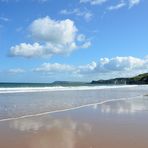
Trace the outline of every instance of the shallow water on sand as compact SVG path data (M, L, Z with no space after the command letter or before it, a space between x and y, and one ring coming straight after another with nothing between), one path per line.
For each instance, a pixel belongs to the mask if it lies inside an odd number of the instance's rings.
M12 118L18 118L24 116L47 114L50 112L54 112L61 111L91 104L104 103L104 101L114 100L119 99L127 99L142 96L148 93L148 86L127 86L119 87L115 86L117 87L87 87L87 89L82 87L70 89L66 89L50 91L28 92L29 91L23 92L15 92L7 93L7 91L4 93L0 93L0 120L2 120Z

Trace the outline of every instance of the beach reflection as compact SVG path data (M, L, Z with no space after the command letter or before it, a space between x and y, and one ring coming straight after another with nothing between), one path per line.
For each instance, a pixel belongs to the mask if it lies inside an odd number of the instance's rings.
M30 133L31 131L32 136L31 134L30 142L28 142L28 148L74 148L76 144L77 139L82 139L91 132L91 127L89 124L83 123L77 123L74 121L70 119L58 119L50 117L46 118L45 118L41 117L43 118L38 118L32 119L32 118L17 120L11 122L10 125L11 128L21 132L28 133Z
M0 148L100 148L98 147L105 148L126 148L124 147L130 148L132 147L137 148L141 147L143 148L147 148L148 143L147 139L148 135L147 127L148 123L148 112L144 110L148 110L148 97L142 97L138 99L118 100L107 102L101 105L95 105L92 109L92 105L89 107L85 107L75 110L45 115L14 120L5 121L0 123ZM125 114L124 116L112 115L112 113L119 114Z
M134 99L124 100L109 102L105 103L101 105L96 106L98 107L95 106L94 108L100 108L101 112L106 113L110 113L125 114L134 113L136 112L148 110L148 97L142 97L144 98Z

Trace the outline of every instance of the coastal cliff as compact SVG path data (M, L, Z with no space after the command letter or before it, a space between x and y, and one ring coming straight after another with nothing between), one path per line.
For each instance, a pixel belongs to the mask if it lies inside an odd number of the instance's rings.
M129 78L117 78L106 80L102 80L92 81L91 84L148 84L148 73L143 73L145 74L141 74L137 76Z

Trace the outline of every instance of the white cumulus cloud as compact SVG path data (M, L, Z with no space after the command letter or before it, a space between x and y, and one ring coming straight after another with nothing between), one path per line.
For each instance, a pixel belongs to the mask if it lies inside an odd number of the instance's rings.
M73 75L78 77L80 76L86 78L88 78L88 74L90 79L93 78L98 78L98 76L101 78L107 78L120 77L124 76L124 77L128 76L132 76L138 74L146 72L148 72L148 59L147 57L142 59L130 56L126 57L122 57L106 58L102 58L97 61L99 62L94 62L94 61L89 64L84 65L80 65L76 66L67 64L53 63L54 64L49 63L45 63L38 67L34 69L35 72L39 72L48 73L55 75L67 73L70 75Z
M30 24L29 29L30 35L36 42L32 44L28 43L21 43L18 45L12 46L10 49L10 55L13 56L32 57L43 57L50 56L58 54L69 54L73 51L79 48L88 48L91 44L89 40L85 38L83 41L77 40L77 36L79 36L79 32L73 21L69 19L63 20L54 20L47 16L47 17L40 18L35 20Z
M108 58L101 58L99 61L99 62L97 66L97 70L101 72L105 72L120 71L131 71L137 69L146 68L146 65L144 64L148 63L148 60L147 59L143 60L139 58L135 58L135 57L130 56L128 57L115 57L110 59Z
M54 63L53 64L49 63L43 63L41 66L35 69L34 70L34 71L39 72L51 72L49 73L62 72L63 73L64 72L65 73L70 72L74 72L76 69L74 66L66 64Z
M60 21L53 20L51 19L47 16L48 17L41 18L34 20L30 26L30 30L32 37L39 40L51 42L57 44L70 44L74 41L77 31L78 31L75 25L74 26L74 22L68 19Z
M48 55L47 51L48 53L48 50L46 48L38 43L31 44L23 43L19 44L21 45L12 46L10 49L10 54L13 56L21 56L30 58L36 56L44 55Z

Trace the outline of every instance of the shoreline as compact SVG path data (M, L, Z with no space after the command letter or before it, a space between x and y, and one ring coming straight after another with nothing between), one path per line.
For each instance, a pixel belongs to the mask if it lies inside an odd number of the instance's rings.
M0 94L8 94L6 93L10 94L13 93L11 94L16 93L23 93L38 92L45 92L60 91L76 91L81 90L79 91L83 90L81 91L85 90L83 91L88 90L96 90L109 89L113 89L128 88L138 87L139 85L93 85L95 86L59 86L43 87L17 87L7 88L3 87L5 88L0 88ZM141 86L146 86L144 85L140 85Z
M112 102L124 101L129 100L136 99L137 97L137 99L141 97L148 96L146 95L141 95L137 96L128 98L126 98L112 99L104 101L98 103L94 103L90 104L82 105L75 107L66 109L51 111L49 111L41 113L26 115L18 117L11 118L1 119L0 118L0 122L10 121L15 120L27 118L34 117L44 116L45 115L57 113L70 111L79 109L87 107L95 106L96 105L100 105Z

